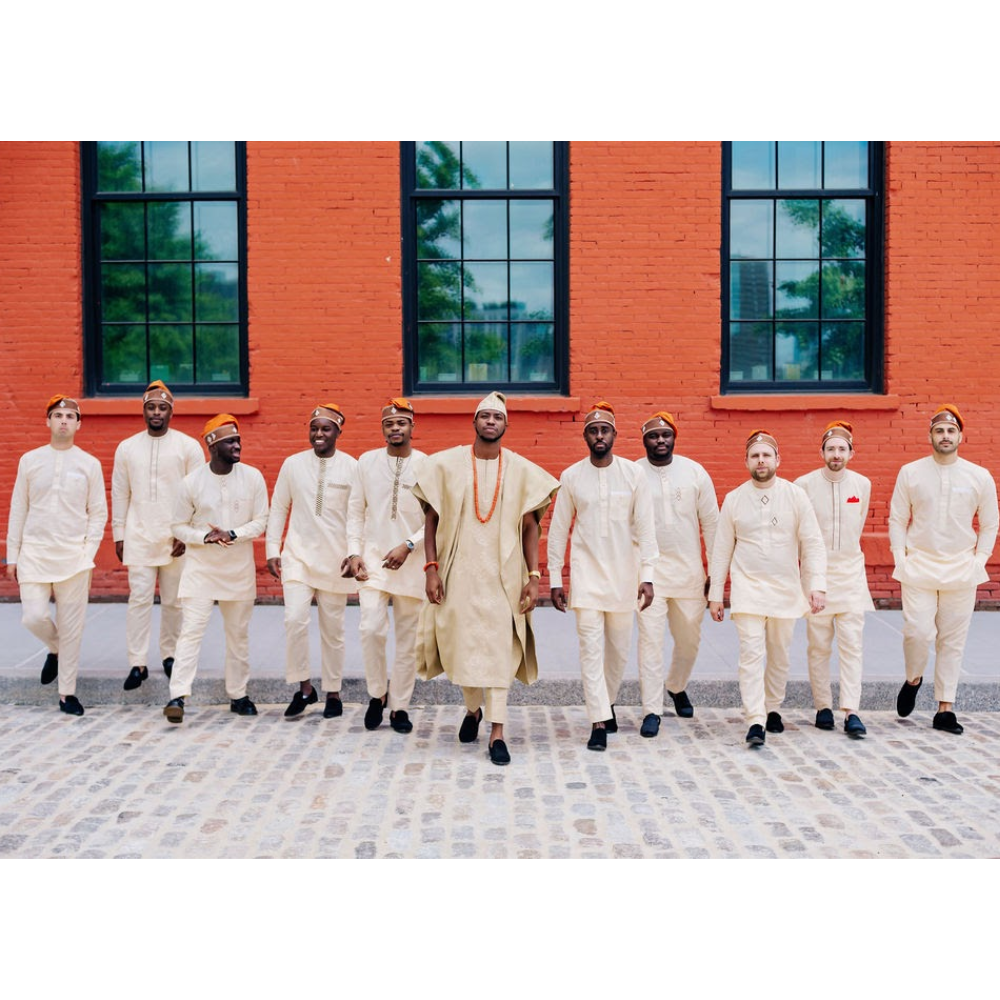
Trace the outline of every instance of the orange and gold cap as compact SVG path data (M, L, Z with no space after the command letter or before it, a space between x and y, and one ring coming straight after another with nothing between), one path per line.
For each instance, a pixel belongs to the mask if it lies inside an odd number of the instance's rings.
M207 421L202 433L207 446L229 437L239 436L240 432L237 419L232 414L220 414Z

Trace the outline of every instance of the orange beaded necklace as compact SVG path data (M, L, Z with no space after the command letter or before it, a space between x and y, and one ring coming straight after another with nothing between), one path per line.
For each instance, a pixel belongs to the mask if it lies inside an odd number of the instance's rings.
M478 476L474 444L471 448L473 478L475 513L480 523L485 524L490 521L496 508L499 496L502 477L502 448L498 455L498 465L497 480L493 498L488 514L484 518L480 513L478 487Z

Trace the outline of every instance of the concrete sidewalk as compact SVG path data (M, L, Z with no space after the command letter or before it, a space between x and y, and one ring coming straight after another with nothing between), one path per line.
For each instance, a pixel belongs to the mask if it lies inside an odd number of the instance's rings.
M125 603L92 603L89 608L83 643L78 692L83 705L164 704L168 698L166 679L160 670L155 638L158 633L159 607L155 607L149 680L137 691L125 693L121 685L128 672L125 651ZM575 617L544 606L533 614L540 667L539 682L529 688L516 683L511 693L511 704L582 705ZM43 688L37 683L45 652L20 623L20 604L0 602L0 703L49 705L56 699L55 686ZM957 711L1000 711L1000 613L984 611L973 614L958 699ZM890 710L903 677L901 619L900 611L879 611L867 615L865 634L865 670L862 710ZM704 620L701 649L689 689L694 704L732 709L740 705L736 676L738 641L728 614L724 624ZM293 690L284 680L283 608L275 604L256 606L251 623L251 698L262 703L286 704ZM205 639L192 704L219 704L227 701L222 680L224 641L220 615L214 613ZM367 703L358 631L359 607L349 606L346 612L346 662L343 694L345 702ZM805 624L797 623L786 704L790 707L812 707L805 658ZM414 704L459 703L461 694L445 679L417 683ZM619 705L639 704L635 645L634 641ZM932 684L925 683L918 698L917 710L929 710L933 704ZM314 616L312 632L313 677L318 680L318 635Z

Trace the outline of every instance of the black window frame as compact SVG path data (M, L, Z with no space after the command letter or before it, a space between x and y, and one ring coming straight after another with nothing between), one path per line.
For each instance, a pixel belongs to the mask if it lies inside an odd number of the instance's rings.
M416 142L400 143L401 205L403 356L403 390L406 395L473 395L496 388L512 394L543 396L569 396L569 142L553 140L553 187L549 189L461 189L416 188ZM442 199L467 201L478 200L548 200L553 202L553 381L544 383L525 381L420 381L418 366L418 330L417 201Z
M239 380L221 383L168 381L174 395L236 397L249 397L248 303L247 282L247 220L246 141L234 141L236 191L116 192L98 192L98 142L80 142L82 195L81 200L82 215L84 384L86 395L91 398L132 396L146 388L135 383L114 383L103 379L101 316L101 237L98 219L101 204L112 202L148 203L214 201L237 202ZM147 352L148 348L149 324L147 318Z
M882 394L884 390L884 292L885 270L884 243L885 221L885 151L883 142L868 141L868 188L792 188L734 189L732 182L732 142L723 142L722 169L722 226L720 254L721 272L721 352L720 391L722 395L757 394ZM773 201L802 199L823 201L841 199L866 200L865 259L865 320L866 334L863 350L864 378L849 380L730 380L731 279L730 272L730 206L734 200L755 200ZM772 373L775 337L772 332ZM780 321L772 314L769 322L773 325Z

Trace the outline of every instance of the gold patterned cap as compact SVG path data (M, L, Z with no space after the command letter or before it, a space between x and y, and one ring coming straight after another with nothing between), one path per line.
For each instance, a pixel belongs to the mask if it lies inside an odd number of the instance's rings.
M203 430L202 435L206 444L210 446L224 439L241 435L237 419L232 414L219 414L208 421Z
M853 428L851 424L845 421L837 420L828 424L824 431L821 441L821 448L830 438L839 437L843 439L853 448Z
M174 404L174 397L166 385L160 380L155 380L149 384L143 396L143 404L152 400L166 402L172 409Z
M930 425L932 427L940 423L949 423L958 426L960 431L964 431L964 421L958 409L952 404L941 404L931 418Z
M479 402L475 411L475 415L484 410L491 410L501 412L507 420L506 395L499 391L492 391Z
M642 425L641 432L643 436L651 431L660 429L667 426L671 427L676 437L677 433L677 426L674 418L672 414L666 411L659 411L654 414Z
M615 413L613 406L605 401L601 400L594 403L585 416L584 423L585 428L591 424L596 423L604 423L616 428Z
M329 403L320 404L315 407L310 414L310 421L317 418L329 420L335 423L342 429L346 419L340 407L336 403L328 402Z
M748 437L746 443L746 452L748 453L750 449L754 444L763 443L770 445L777 455L778 449L778 445L776 440L768 431L761 429L755 429Z
M415 418L413 407L409 400L402 397L398 397L389 400L382 409L381 414L382 422L387 419L401 416L409 419L413 423Z
M79 417L81 414L79 403L73 398L57 394L50 399L47 405L46 416L50 416L54 410L71 411L76 413Z

